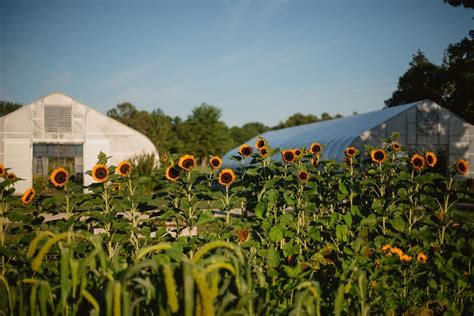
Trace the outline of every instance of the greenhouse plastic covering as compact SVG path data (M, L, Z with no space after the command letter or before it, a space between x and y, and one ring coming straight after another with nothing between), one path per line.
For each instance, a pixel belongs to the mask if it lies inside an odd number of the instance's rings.
M288 149L291 148L307 148L314 142L320 142L323 146L323 151L322 158L340 160L344 158L344 149L349 146L364 132L372 129L392 118L417 105L417 102L361 114L319 122L292 127L273 131L269 131L260 135L267 141L272 148ZM225 154L224 159L224 166L229 167L237 167L238 163L228 158L238 155L239 146ZM246 142L249 146L254 146L258 137L254 137ZM281 160L281 155L277 154L272 159Z

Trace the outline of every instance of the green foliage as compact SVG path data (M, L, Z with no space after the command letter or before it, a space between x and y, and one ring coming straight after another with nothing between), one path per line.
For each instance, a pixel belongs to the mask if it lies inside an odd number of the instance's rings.
M110 165L108 181L90 184L87 193L72 190L69 182L65 187L55 188L56 194L38 195L25 206L14 194L13 181L6 179L0 182L0 312L5 314L136 315L155 313L165 315L238 315L421 314L472 314L472 283L473 221L458 206L458 202L473 203L472 194L466 191L466 183L457 181L454 169L448 177L432 172L431 167L415 171L403 153L392 151L392 138L384 140L387 159L382 163L372 162L368 153L349 157L345 162L321 161L317 165L311 164L312 153L304 153L296 162L281 164L255 154L248 158L252 163L235 171L235 181L229 186L219 185L220 170L208 170L203 174L196 168L178 168L179 158L173 155L158 169L147 172L146 161L133 164L132 173L124 176L114 173L115 167ZM179 177L168 179L165 172L171 165L179 169ZM298 177L302 171L308 172L308 179ZM100 160L107 162L109 157L101 153Z
M18 103L5 101L0 101L0 117L8 114L9 113L14 111L20 108L22 105Z

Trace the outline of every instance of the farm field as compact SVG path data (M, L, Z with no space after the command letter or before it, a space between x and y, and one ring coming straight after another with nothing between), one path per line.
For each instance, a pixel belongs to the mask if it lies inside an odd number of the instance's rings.
M198 171L196 159L191 155L161 157L161 167L148 174L138 174L138 167L125 160L116 166L108 164L109 157L101 153L94 168L87 173L95 180L85 193L72 187L66 169L58 168L51 173L49 188L55 194L43 194L33 187L20 196L14 195L13 183L18 180L8 166L0 165L0 250L1 262L0 285L0 315L244 315L379 315L457 315L474 313L472 283L472 255L474 247L472 213L457 209L459 203L472 204L472 195L460 175L466 174L469 167L466 161L449 162L449 176L437 174L438 158L432 151L406 155L395 134L380 148L367 148L363 153L351 147L345 149L346 160L341 163L320 159L325 146L315 142L308 148L274 149L263 139L240 148L240 155L233 157L242 167L234 170L223 168L221 157L210 157L207 172ZM272 160L273 155L281 155L282 162Z

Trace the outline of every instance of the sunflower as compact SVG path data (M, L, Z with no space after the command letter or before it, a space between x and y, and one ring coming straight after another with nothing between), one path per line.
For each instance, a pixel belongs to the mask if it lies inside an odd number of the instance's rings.
M236 177L234 171L231 169L223 169L220 173L218 179L218 183L224 186L229 187L235 181Z
M132 168L131 164L129 161L123 160L125 161L121 161L117 166L115 172L120 175L124 177L130 175Z
M387 159L387 156L384 150L382 149L374 149L370 152L370 156L373 162L381 164L382 163Z
M455 165L455 169L457 173L461 175L465 175L467 174L469 169L469 165L468 161L467 161L463 159L460 159L456 161Z
M425 158L422 156L418 154L414 154L411 159L411 163L413 168L416 170L420 170L424 168L425 166Z
M400 248L394 247L393 246L390 250L390 251L392 254L396 254L400 257L404 255L403 251Z
M178 166L183 169L187 171L189 171L194 168L196 164L194 156L186 154L179 159Z
M428 259L427 255L422 252L419 252L417 256L417 260L422 263L426 263L428 260Z
M68 173L64 168L60 167L59 167L55 169L54 169L51 174L50 176L50 180L54 187L58 187L57 188L65 186L68 181Z
M406 255L407 254L403 254L399 256L399 259L404 262L410 262L412 260L412 256Z
M357 149L354 147L347 147L345 150L345 155L350 158L354 157L357 153Z
M160 159L162 162L166 162L168 159L168 155L166 154L162 154L164 155L161 155Z
M312 159L311 157L311 164L315 167L317 167L318 166L320 161L320 157L319 155L315 155Z
M297 148L298 149L294 149L294 152L296 156L296 158L301 158L302 154L302 153L301 149Z
M267 146L267 143L265 139L260 137L259 137L256 142L255 145L256 148L260 150L261 149Z
M105 182L107 180L109 172L105 164L101 164L99 163L95 165L92 170L92 176L95 181L101 183Z
M173 166L169 166L166 170L165 173L165 177L169 180L175 182L179 177L180 173L179 169L178 169Z
M259 155L263 158L264 158L268 157L269 153L267 148L265 147L261 148L259 150Z
M21 198L23 205L26 205L31 204L36 194L35 190L33 188L29 188L31 189L26 190L23 194Z
M294 151L295 150L290 149L288 150L283 150L281 153L283 162L291 163L295 161L296 159L296 155Z
M248 157L252 154L253 148L246 144L242 144L244 145L241 145L239 150L240 156L241 154L243 158L247 158Z
M394 141L394 142L391 143L391 146L392 150L397 152L401 150L401 146L399 142Z
M6 171L3 165L3 164L0 163L0 177L4 176L4 175Z
M309 176L308 172L304 170L300 170L297 174L297 177L299 181L304 182L308 181Z
M317 143L312 143L309 149L314 155L317 155L321 153L322 148L321 144L316 142Z
M13 182L14 180L15 182L17 178L15 173L11 172L12 173L7 173L7 179Z
M237 232L237 238L240 243L242 243L248 240L250 235L248 230L246 229L242 229L238 231Z
M425 159L428 166L433 167L435 167L437 163L437 157L435 153L433 152L427 152L425 155Z
M390 256L392 255L391 250L392 252L392 247L389 245L387 244L382 247L382 251L387 255Z
M211 156L210 162L209 160L210 166L214 169L219 169L222 165L222 160L221 158L217 156L213 156L212 158Z
M114 182L112 185L112 190L115 191L120 191L122 189L121 185L122 184L118 182Z

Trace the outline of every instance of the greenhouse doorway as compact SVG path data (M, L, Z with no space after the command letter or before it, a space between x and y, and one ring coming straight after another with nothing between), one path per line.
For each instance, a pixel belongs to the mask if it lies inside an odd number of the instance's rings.
M66 169L70 176L70 181L74 182L82 186L83 182L83 144L64 144L42 143L35 143L33 146L33 182L39 185L47 183L49 180L49 176L54 169L58 167L62 167Z

